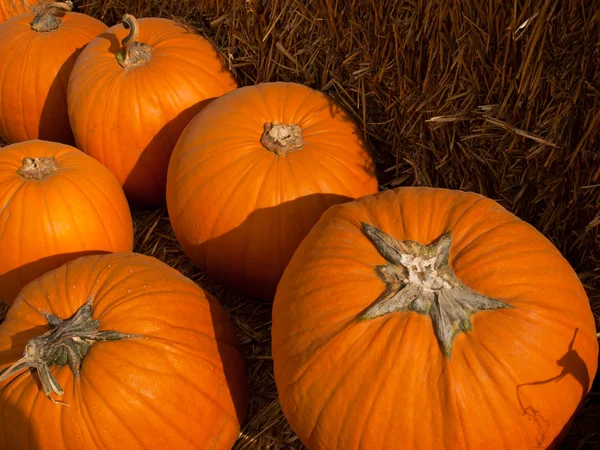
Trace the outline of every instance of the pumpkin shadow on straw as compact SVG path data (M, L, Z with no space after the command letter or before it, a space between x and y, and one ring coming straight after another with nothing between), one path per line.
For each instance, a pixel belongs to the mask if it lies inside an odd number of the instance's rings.
M575 339L579 330L580 329L576 328L572 339L565 354L557 361L557 365L562 368L560 373L550 378L544 380L521 384L517 386L517 397L523 412L535 422L538 428L538 435L537 448L559 449L561 444L564 440L574 424L575 419L585 400L591 383L587 366L585 362L574 348ZM532 406L526 406L523 401L520 395L520 389L526 386L533 386L546 384L559 381L568 375L574 378L582 388L582 395L576 409L567 423L565 424L560 432L548 446L544 446L545 434L549 426L547 420Z
M3 274L0 275L0 301L8 305L11 305L23 287L32 281L48 272L61 266L67 262L83 256L111 253L105 250L84 250L77 252L63 253L42 258L32 262L24 264Z
M181 134L190 121L206 106L216 98L209 98L199 102L184 110L173 119L165 124L141 152L135 165L122 185L128 200L132 204L144 206L157 206L165 203L167 171L172 152Z

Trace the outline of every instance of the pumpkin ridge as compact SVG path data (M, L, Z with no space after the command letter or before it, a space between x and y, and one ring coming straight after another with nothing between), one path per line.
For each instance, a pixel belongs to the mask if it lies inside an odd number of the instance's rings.
M179 425L179 423L171 421L169 416L162 413L161 408L154 407L156 403L152 403L149 398L134 389L130 389L129 385L124 383L122 379L109 370L107 370L102 364L97 363L96 367L100 369L118 384L129 389L124 389L136 398L140 400L140 402L146 405L145 411L151 410L155 412L157 416L161 418L166 422L170 423L173 428L177 430L179 435L192 446L196 446L193 442L189 440L188 435ZM215 398L211 397L207 392L201 389L194 383L192 379L186 377L184 373L179 373L178 377L185 381L188 388L193 390L201 395L209 401L217 406L217 408L230 418L237 420L234 414L224 409ZM117 353L111 355L120 359ZM128 421L120 419L122 423L126 424ZM111 404L105 403L109 406Z

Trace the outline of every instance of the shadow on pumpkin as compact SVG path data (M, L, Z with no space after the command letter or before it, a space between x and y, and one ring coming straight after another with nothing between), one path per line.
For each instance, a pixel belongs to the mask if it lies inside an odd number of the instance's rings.
M215 297L211 295L209 298L209 307L213 326L218 345L217 345L219 356L223 366L224 377L234 403L237 419L241 427L244 423L248 407L249 398L248 389L248 380L247 367L241 347L235 333L235 328L231 319ZM231 341L232 336L235 341L235 346L226 344ZM230 324L231 328L222 325L225 323Z
M350 201L350 197L334 194L312 194L271 207L259 209L253 212L235 228L222 235L194 245L187 250L192 259L199 262L198 268L216 282L250 298L272 303L276 288L283 272L297 248L328 207L333 205ZM235 210L235 205L228 204L228 218Z
M590 387L591 383L587 366L585 362L574 348L574 345L579 329L577 328L569 345L567 351L557 362L558 367L562 368L561 372L554 376L544 380L521 384L517 388L517 397L524 414L537 424L538 430L537 448L559 449L561 444L567 436L571 429L575 421L577 414L583 405ZM576 410L553 441L548 446L544 446L545 442L545 434L549 427L549 423L533 406L525 404L520 393L521 389L527 386L537 386L559 381L568 375L574 378L582 388L582 394Z
M12 304L22 288L32 281L40 277L46 273L61 266L67 262L83 256L111 253L105 250L86 250L84 251L59 254L42 258L33 262L27 263L0 275L0 301L10 306Z
M38 139L62 143L68 145L75 146L75 142L68 117L67 100L67 87L70 74L75 61L83 49L81 46L74 54L69 57L59 70L50 87L40 115L40 120L38 130ZM33 157L38 155L30 155Z
M24 377L33 377L34 382L39 386L39 380L35 371L25 370L5 383L0 390L0 450L12 450L17 448L36 449L41 449L36 434L32 432L32 425L30 417L30 405L20 402L18 398L13 398L10 402L5 400L6 393L14 383L25 381ZM11 347L6 350L4 344L0 340L0 368L5 369L20 359L23 355L25 345L30 339L47 331L48 327L42 326L36 326L26 331L15 334L12 339Z
M199 102L186 109L162 127L141 152L135 165L130 172L122 187L130 204L153 206L165 204L166 183L168 166L173 151L181 134L190 121L206 106L216 98L210 98Z

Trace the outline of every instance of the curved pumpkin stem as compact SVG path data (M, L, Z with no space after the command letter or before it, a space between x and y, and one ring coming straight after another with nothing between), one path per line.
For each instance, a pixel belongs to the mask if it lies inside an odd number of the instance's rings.
M67 0L63 2L53 2L46 4L43 8L30 23L32 29L38 32L49 32L58 29L61 23L61 18L64 17L65 13L71 11L73 7L73 4L71 0Z
M129 14L124 14L122 21L124 27L130 29L130 34L121 41L122 47L116 54L116 58L120 66L126 69L143 64L149 61L153 48L145 43L141 43L136 41L139 35L139 24L133 15Z
M39 180L42 179L51 174L59 168L55 155L50 157L26 158L22 159L22 166L16 171L22 178Z
M24 353L22 358L0 373L0 382L20 373L26 369L32 368L36 370L40 379L43 392L53 403L66 404L53 399L50 394L62 395L64 391L50 370L51 365L62 366L68 364L76 380L79 378L79 372L82 361L93 344L97 342L135 338L141 338L141 336L120 333L112 330L99 331L100 322L92 318L92 303L91 299L81 306L71 318L64 321L55 315L49 314L45 315L51 329L45 333L32 339L26 344Z
M433 243L424 246L414 241L399 241L374 226L362 223L363 232L382 256L387 260L389 264L376 267L377 274L386 285L386 289L375 302L359 315L358 320L367 320L402 311L410 311L430 316L437 339L442 350L447 357L451 357L452 345L457 334L472 330L471 316L481 311L514 307L506 303L475 293L462 283L454 274L450 266L449 257L452 240L450 233L445 233Z
M264 124L264 131L261 137L260 142L264 148L278 156L286 156L289 152L300 149L304 146L304 142L302 138L302 128L296 124L283 124L276 122L268 122Z

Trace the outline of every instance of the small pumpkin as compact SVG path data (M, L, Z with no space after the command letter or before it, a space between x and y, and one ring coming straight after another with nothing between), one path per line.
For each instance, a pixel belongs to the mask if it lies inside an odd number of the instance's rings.
M115 25L89 44L78 59L71 74L68 93L69 116L78 148L95 158L111 170L122 185L129 201L140 204L155 204L164 203L167 168L172 151L180 134L187 124L210 100L236 88L237 84L230 72L223 68L214 47L204 38L172 20L161 18L145 18L138 20L126 13L121 24Z
M244 362L237 343L234 328L223 308L215 299L177 271L152 257L129 253L80 257L42 276L25 287L13 305L0 329L0 450L13 450L17 442L20 449L157 449L203 449L230 450L238 436L247 405L247 386Z
M101 33L107 28L102 22L84 14L71 12L72 1L47 3L38 14L31 12L22 14L0 25L0 136L10 143L39 139L60 142L65 144L74 145L74 140L69 121L67 106L67 92L68 78L76 58L86 44Z
M376 192L378 188L373 159L361 138L354 121L325 94L296 83L273 82L240 88L214 101L192 120L179 140L170 162L167 183L167 206L174 233L188 257L213 278L247 295L271 301L280 277L298 245L328 206Z
M37 13L41 9L43 4L48 2L46 0L0 0L0 23L4 22L13 17L22 14L29 12Z
M98 162L75 148L59 143L38 140L13 144L0 149L0 190L1 196L0 223L0 300L10 306L21 289L32 280L76 257L92 253L132 251L133 242L133 226L130 211L122 189L112 174Z
M301 244L282 277L273 306L272 350L276 384L283 412L300 439L312 450L416 448L426 450L557 448L577 410L590 389L598 365L598 342L589 301L578 277L559 251L535 228L511 214L494 201L477 194L442 189L414 187L389 190L329 209Z

